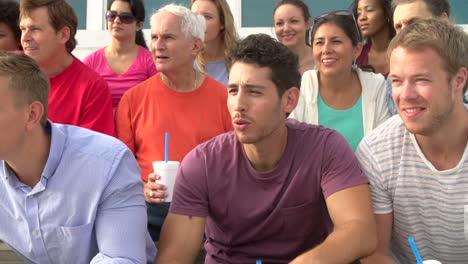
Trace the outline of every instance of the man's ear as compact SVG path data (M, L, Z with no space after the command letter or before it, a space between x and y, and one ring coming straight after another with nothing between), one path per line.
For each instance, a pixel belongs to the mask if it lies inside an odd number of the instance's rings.
M199 39L198 38L194 38L194 40L192 44L192 51L195 56L199 54L204 47L204 43Z
M283 107L285 113L290 113L294 110L297 105L299 99L300 93L299 89L296 87L292 87L287 90L284 93L282 97L282 101Z
M468 69L464 67L461 67L453 77L452 80L452 85L454 86L458 94L458 90L460 90L464 97L463 90L468 80Z
M26 126L28 130L32 130L33 129L38 125L40 125L40 122L42 118L45 113L45 109L43 104L42 103L38 101L33 101L29 106L26 111L27 118L27 122Z
M71 31L69 27L68 26L64 26L63 28L58 31L58 34L60 34L60 38L62 43L65 44L70 40L71 36Z

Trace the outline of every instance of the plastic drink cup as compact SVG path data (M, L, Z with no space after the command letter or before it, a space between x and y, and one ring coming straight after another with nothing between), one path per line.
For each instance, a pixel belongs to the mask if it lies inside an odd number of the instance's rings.
M165 200L166 202L170 202L172 201L173 193L174 186L177 173L179 168L180 162L178 161L167 161L169 162L161 161L154 161L153 164L152 162L153 166L154 173L160 176L160 179L155 182L157 182L163 184L167 187L168 196Z
M425 260L424 259L423 264L443 264L439 261L435 260Z

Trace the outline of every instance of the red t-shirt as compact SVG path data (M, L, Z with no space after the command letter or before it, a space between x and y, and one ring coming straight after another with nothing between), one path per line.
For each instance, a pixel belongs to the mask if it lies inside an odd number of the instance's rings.
M112 108L112 104L110 92L106 82L95 72L82 63L80 60L74 57L72 64L68 67L60 74L49 79L51 87L50 91L49 100L48 118L55 123L69 124L86 128L109 135L114 135L114 122Z
M145 182L149 173L153 171L152 162L164 160L165 132L170 132L169 160L176 161L181 161L189 151L198 145L222 133L232 130L232 120L227 108L227 87L207 76L201 86L190 92L178 92L168 87L161 81L159 73L149 79L129 90L123 95L116 113L116 127L117 135L130 149L134 153L142 171L142 178Z
M325 201L326 197L347 188L368 183L367 179L360 169L357 161L348 143L338 132L327 128L289 120L287 146L282 158L274 170L267 173L258 173L252 166L234 132L221 135L199 146L189 153L182 163L177 177L170 212L175 214L202 217L206 217L206 263L236 263L240 264L255 263L256 259L261 259L265 263L288 263L299 255L323 242L332 229L332 224Z

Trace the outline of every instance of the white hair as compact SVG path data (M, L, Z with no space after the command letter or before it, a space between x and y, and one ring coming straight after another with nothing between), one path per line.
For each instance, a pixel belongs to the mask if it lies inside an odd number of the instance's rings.
M206 22L205 18L201 15L193 13L191 10L186 7L179 5L173 4L169 4L164 6L155 12L151 17L150 23L151 29L157 24L157 20L156 16L163 12L167 12L172 14L181 18L181 30L186 37L190 37L197 38L204 42L205 36L206 26Z

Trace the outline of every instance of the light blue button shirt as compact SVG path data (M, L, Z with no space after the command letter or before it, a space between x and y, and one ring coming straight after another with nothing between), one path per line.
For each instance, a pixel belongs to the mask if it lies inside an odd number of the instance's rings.
M386 90L387 106L389 111L391 115L395 115L397 114L397 110L393 99L392 92L392 83L390 77L388 77L386 81Z
M66 125L50 124L51 140L50 153L39 183L33 189L19 181L15 174L5 161L0 161L0 239L11 246L23 259L30 263L144 263L153 261L156 250L147 231L147 216L139 167L132 154L123 143L114 138L82 128Z

